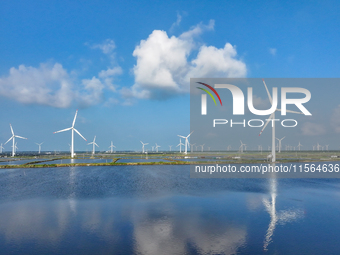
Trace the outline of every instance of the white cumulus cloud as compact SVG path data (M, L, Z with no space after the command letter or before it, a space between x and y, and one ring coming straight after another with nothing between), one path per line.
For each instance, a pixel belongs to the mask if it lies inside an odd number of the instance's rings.
M208 25L199 24L177 37L173 36L169 37L165 31L158 30L154 30L146 40L141 40L140 44L134 49L133 56L136 57L137 62L133 69L135 80L134 85L130 88L125 88L121 90L121 94L126 98L132 97L150 99L148 98L159 99L166 98L171 96L188 92L190 78L197 77L244 77L247 71L245 63L241 60L237 58L237 52L235 47L228 43L222 48L217 48L213 46L202 45L198 48L198 43L195 41L197 36L207 30L213 30L215 21L211 20Z
M101 71L99 75L101 79L94 77L91 79L84 79L79 81L68 72L60 63L50 64L43 63L38 67L36 67L21 65L17 68L13 67L9 69L9 74L0 78L0 95L17 101L26 104L38 104L61 108L65 108L69 107L73 104L80 104L84 106L92 105L100 103L103 98L103 90L108 82L107 79L112 79L113 76L121 73L120 68L116 68Z
M46 64L42 64L37 68L29 66L21 65L18 68L12 67L9 72L8 76L0 78L0 95L13 99L22 103L34 103L63 108L70 106L75 95L72 89L73 87L73 83L66 70L58 62L52 66Z

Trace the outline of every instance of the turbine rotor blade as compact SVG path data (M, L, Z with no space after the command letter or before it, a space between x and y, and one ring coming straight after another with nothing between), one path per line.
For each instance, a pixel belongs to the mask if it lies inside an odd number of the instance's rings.
M185 138L187 138L195 131L193 131Z
M12 138L13 140L14 135L4 144L4 145L8 143Z
M78 110L77 109L75 115L72 125L73 128L76 120Z
M286 112L300 114L304 114L301 112L293 111L289 110L286 110ZM276 109L277 111L281 111L281 109Z
M70 130L73 128L71 127L69 128L68 128L54 132L54 133L58 133Z
M86 141L87 141L80 133L78 130L74 129L74 132L75 130L78 134L79 135Z
M266 123L261 131L259 135L260 136L270 121L273 117L273 113L274 114L273 112L268 119Z
M179 135L178 136L185 139L186 139L186 137Z
M15 137L23 139L28 139L20 136L19 136L15 135Z
M265 79L262 79L266 89L271 105L272 103L272 99L268 89L264 80Z
M14 134L14 132L12 127L10 123L10 128L11 130L13 136Z

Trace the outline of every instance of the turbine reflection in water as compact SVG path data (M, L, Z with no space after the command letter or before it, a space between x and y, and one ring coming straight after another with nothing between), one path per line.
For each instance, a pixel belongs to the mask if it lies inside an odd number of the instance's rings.
M268 179L269 183L269 192L271 200L270 201L266 198L263 198L263 203L267 212L269 213L270 217L270 222L266 234L264 242L264 250L267 251L268 249L268 245L272 242L272 238L275 229L277 225L285 225L286 223L294 221L304 217L303 210L299 209L282 210L278 211L276 209L277 188L278 184L274 173L272 173L272 178ZM275 163L270 165L275 169Z

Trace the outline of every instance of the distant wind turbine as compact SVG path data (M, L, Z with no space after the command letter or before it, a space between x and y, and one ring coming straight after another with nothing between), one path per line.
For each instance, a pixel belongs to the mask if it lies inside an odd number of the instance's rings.
M66 131L71 130L71 158L74 158L74 131L86 141L87 141L80 133L77 129L74 128L75 123L78 111L78 109L75 114L75 116L71 127L69 128L68 128L54 132L54 133L58 133Z
M303 146L300 142L299 140L299 143L297 147L298 147L299 151L301 150L301 146Z
M95 135L94 138L93 142L88 143L88 145L92 144L93 146L92 155L96 154L95 153L95 146L100 147L95 143L96 137Z
M162 146L157 145L157 142L155 148L156 148L156 152L158 152L158 148Z
M116 146L114 146L112 140L111 142L111 146L108 147L111 148L111 153L113 153L113 148L116 148Z
M43 142L39 144L37 143L36 143L39 147L38 153L40 154L41 150L41 145L45 142Z
M180 137L180 142L176 147L180 146L180 154L182 151L182 145L185 145L181 142L181 138Z
M2 142L0 148L0 153L2 153L4 148L2 145Z
M172 145L169 145L170 149L170 153L171 151Z
M276 138L279 142L278 149L279 154L281 151L281 142L285 137L284 135L284 137L280 139Z
M193 130L189 135L185 137L186 136L177 135L180 137L185 139L185 154L187 154L189 143L188 139L193 132Z
M201 146L201 152L203 152L203 149L205 144L201 145L198 146Z
M15 149L16 143L15 145L15 140L16 136L18 138L24 139L28 139L14 134L13 128L12 127L10 123L10 128L12 133L12 137L3 145L7 144L10 140L13 140L12 151L12 157L16 156L15 155Z
M241 144L240 148L240 152L243 153L243 146L247 145L245 143L244 145L240 139Z
M145 153L145 149L144 146L150 144L148 143L144 143L141 141L140 141L142 144L142 153Z
M271 155L272 162L275 162L276 160L275 141L275 121L272 121L272 147L271 145L272 153L272 157ZM271 114L266 123L261 131L259 135L260 136L268 124L271 120L275 120L275 112L277 111L281 111L281 109L279 109L278 110L277 105L275 111ZM263 82L269 98L271 105L273 105L273 101L268 89L264 80L263 78ZM301 112L297 112L288 110L285 111L287 112L299 114L303 114ZM275 87L274 89L276 89Z

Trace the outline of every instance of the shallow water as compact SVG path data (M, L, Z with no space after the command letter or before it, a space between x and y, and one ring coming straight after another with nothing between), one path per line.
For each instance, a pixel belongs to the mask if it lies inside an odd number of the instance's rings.
M1 254L176 254L340 254L338 239L340 232L340 179L189 179L190 166L163 165L161 166L125 166L19 169L0 169L0 246Z

